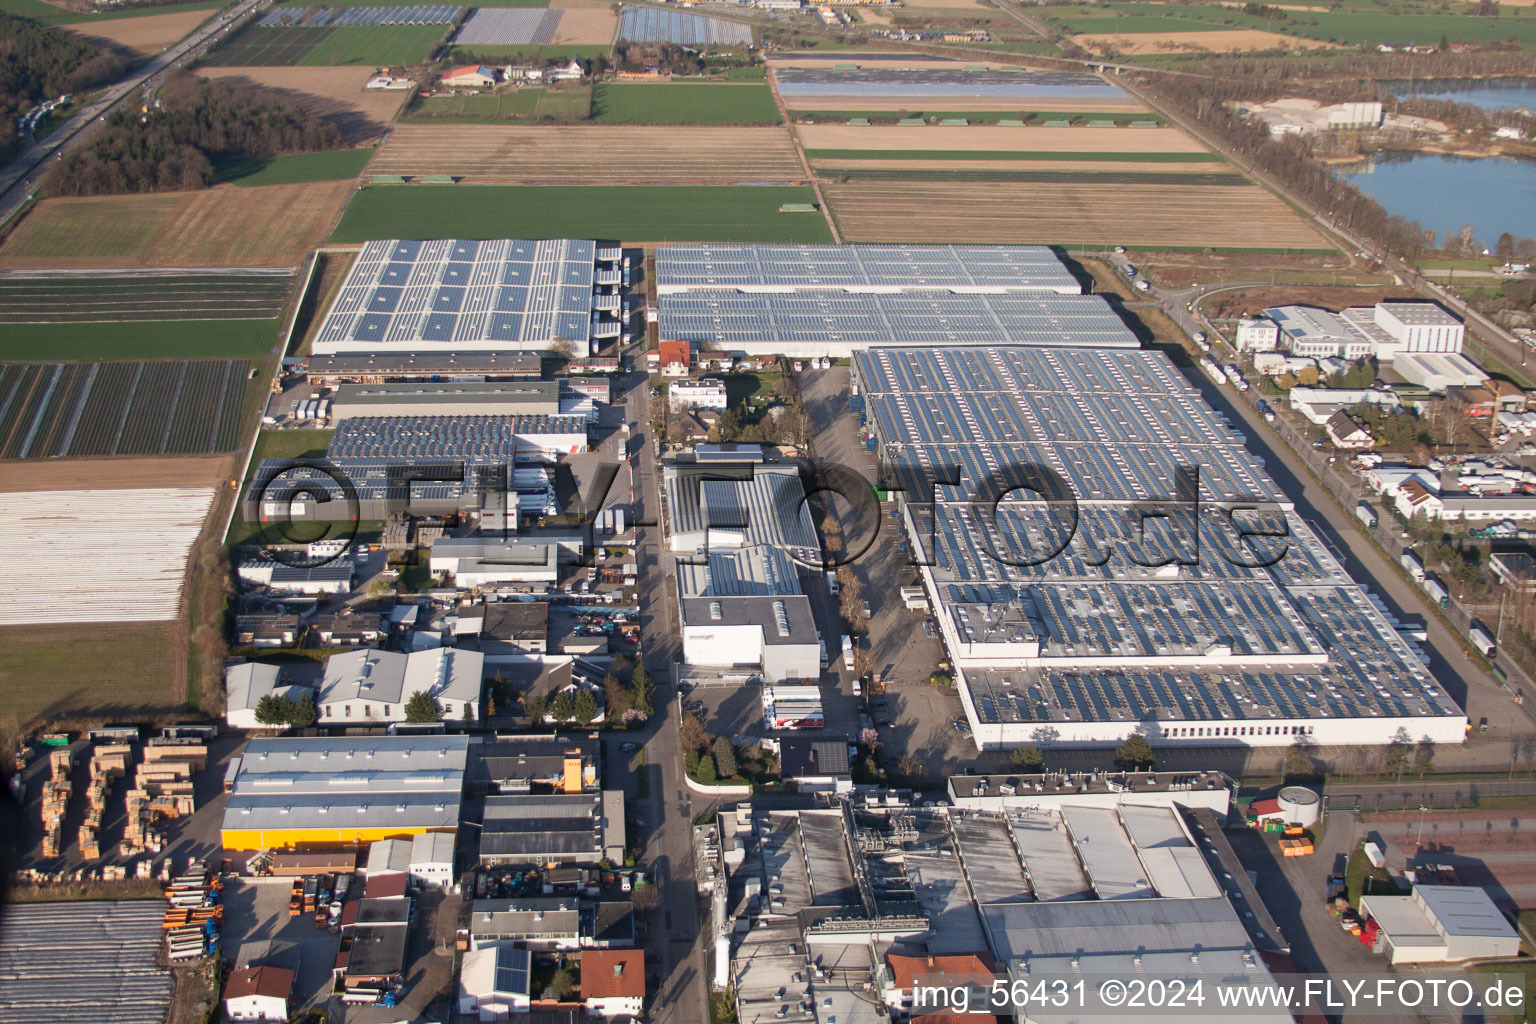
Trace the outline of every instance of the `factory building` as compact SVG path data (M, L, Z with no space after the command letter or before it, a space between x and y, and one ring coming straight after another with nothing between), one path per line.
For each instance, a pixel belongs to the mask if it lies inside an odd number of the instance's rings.
M476 651L440 648L407 653L370 649L340 653L328 658L316 700L320 725L362 725L405 722L407 704L418 691L435 698L445 719L478 720L482 683L484 655Z
M468 737L438 735L252 739L239 761L223 819L221 839L224 849L323 848L457 830Z
M601 343L619 337L622 276L620 247L587 240L499 240L378 240L365 243L319 327L312 347L316 354L356 353L465 352L595 353Z
M331 419L336 422L357 417L474 416L554 416L561 412L561 385L559 381L537 381L418 383L346 384L339 386L332 400Z
M300 363L313 387L335 388L345 384L378 384L390 382L490 381L538 379L542 372L542 358L537 352L425 351L395 352L341 352L310 355Z
M498 584L552 583L556 581L561 565L580 561L585 545L580 535L572 533L540 533L503 539L480 536L437 538L432 544L429 565L430 573L451 575L456 586L463 590Z
M880 454L882 478L900 503L905 530L921 553L919 575L949 653L974 740L981 749L1118 742L1138 732L1155 744L1286 746L1302 737L1323 745L1390 744L1401 730L1445 744L1463 740L1466 717L1381 612L1300 517L1233 429L1160 354L1145 351L1000 347L878 348L855 356L853 379ZM1031 493L1075 499L1073 528ZM1255 510L1227 515L1234 504Z
M1408 896L1365 895L1360 898L1360 914L1366 921L1366 930L1376 932L1373 949L1386 954L1391 964L1455 962L1479 958L1518 956L1521 942L1518 934L1484 889L1470 886L1415 885Z
M1265 317L1277 326L1280 346L1297 356L1356 360L1370 357L1391 362L1401 355L1421 353L1461 353L1464 341L1464 325L1438 305L1426 302L1382 302L1373 307L1352 307L1337 313L1305 306L1285 306L1264 310Z
M483 821L480 833L479 858L482 865L516 864L539 865L556 864L595 865L603 859L622 864L626 845L622 791L492 795L485 798Z
M796 467L746 462L666 465L663 482L667 511L666 533L669 550L694 556L677 560L676 571L682 624L683 664L726 669L759 669L765 682L819 677L821 648L809 601L800 584L796 562L820 564L819 539L811 521Z

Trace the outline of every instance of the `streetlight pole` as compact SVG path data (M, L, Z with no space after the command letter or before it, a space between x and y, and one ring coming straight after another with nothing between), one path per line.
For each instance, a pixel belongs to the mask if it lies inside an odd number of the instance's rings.
M1416 845L1422 845L1422 835L1424 823L1424 815L1427 810L1427 804L1420 803L1420 817Z

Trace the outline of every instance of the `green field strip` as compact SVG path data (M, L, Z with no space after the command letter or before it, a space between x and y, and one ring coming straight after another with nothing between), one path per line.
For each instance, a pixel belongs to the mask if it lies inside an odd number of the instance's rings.
M542 87L527 87L492 95L465 95L417 98L398 121L402 123L433 124L483 124L527 122L544 119L567 120L584 120L590 115L591 91L589 85L584 87L552 90Z
M607 124L677 124L774 125L782 123L771 89L764 83L723 83L699 81L659 83L598 83L593 90L591 116L595 122Z
M226 5L218 0L199 2L136 7L126 9L95 12L73 11L42 0L0 0L0 11L34 19L45 24L54 25L114 20L163 14L182 13L189 11L213 11Z
M111 323L131 321L270 319L280 314L293 283L292 275L88 275L60 277L0 277L0 323Z
M155 359L194 359L260 356L275 346L280 325L278 318L235 320L185 320L96 323L87 331L72 323L41 323L7 324L4 331L6 342L0 350L0 361L74 361Z
M810 159L920 160L941 161L976 160L1011 161L1073 161L1115 163L1137 162L1152 163L1224 163L1224 158L1212 153L1115 153L1059 151L872 150L842 149L807 149L804 154Z
M357 178L374 152L372 148L354 149L246 159L228 162L217 167L218 180L248 187L343 180Z
M1248 180L1235 173L1209 173L1134 171L1105 171L1101 172L1055 171L925 170L842 169L834 167L817 167L817 175L820 180L916 181L940 181L973 182L983 181L1069 184L1162 185L1252 187Z
M407 185L366 187L351 201L331 241L350 244L380 238L536 238L585 237L640 242L693 241L787 242L831 242L829 227L821 213L779 213L780 205L817 202L813 189L801 186L555 186Z
M420 63L436 45L444 40L452 27L444 25L416 26L337 26L297 62L301 66L341 66L362 65L381 66Z

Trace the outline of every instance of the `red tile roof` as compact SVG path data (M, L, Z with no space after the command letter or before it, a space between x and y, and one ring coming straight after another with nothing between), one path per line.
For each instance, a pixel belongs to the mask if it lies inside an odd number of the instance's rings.
M1267 799L1265 800L1256 800L1250 806L1250 812L1256 816L1271 815L1280 813L1280 803L1278 799Z
M404 872L375 873L367 879L365 889L365 898L387 898L402 897L406 894L408 877Z
M224 996L226 1000L256 995L286 999L291 995L294 981L294 971L270 966L260 966L233 971L226 982Z
M443 78L450 78L472 74L482 74L491 77L489 69L481 65L473 65L454 68L444 73Z
M922 957L916 956L888 955L887 959L892 971L895 987L904 990L912 987L917 976L934 974L953 975L991 975L993 971L993 959L985 953ZM972 980L967 977L954 979L958 981Z
M686 366L691 364L691 352L689 343L685 341L661 341L659 346L660 356L660 363L665 364L680 363Z
M583 999L636 997L643 998L645 994L645 969L643 950L588 950L581 954L581 990Z
M997 1019L994 1015L982 1013L934 1013L921 1015L913 1019L915 1024L970 1024L996 1024Z

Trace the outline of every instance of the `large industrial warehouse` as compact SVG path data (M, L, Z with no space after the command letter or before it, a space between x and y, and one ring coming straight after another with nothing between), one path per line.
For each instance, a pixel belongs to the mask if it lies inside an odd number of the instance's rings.
M1405 732L1448 744L1462 741L1467 719L1381 612L1296 514L1235 431L1159 353L1096 348L876 348L855 357L853 384L867 404L867 426L877 438L884 477L901 493L906 529L928 556L919 570L956 669L962 699L979 748L1116 742L1134 732L1184 745L1290 745L1300 736L1327 745L1387 744Z
M558 351L564 347L585 355L599 340L619 337L620 248L587 240L499 240L378 240L365 243L319 329L313 345L314 353L434 351Z
M469 739L462 735L251 739L238 761L222 826L222 845L227 851L347 845L434 832L457 832Z
M1041 246L903 246L683 245L659 249L656 262L659 338L696 347L751 356L839 357L880 344L1016 344L1138 347L1137 339L1101 297L1081 294L1083 285L1051 249Z

